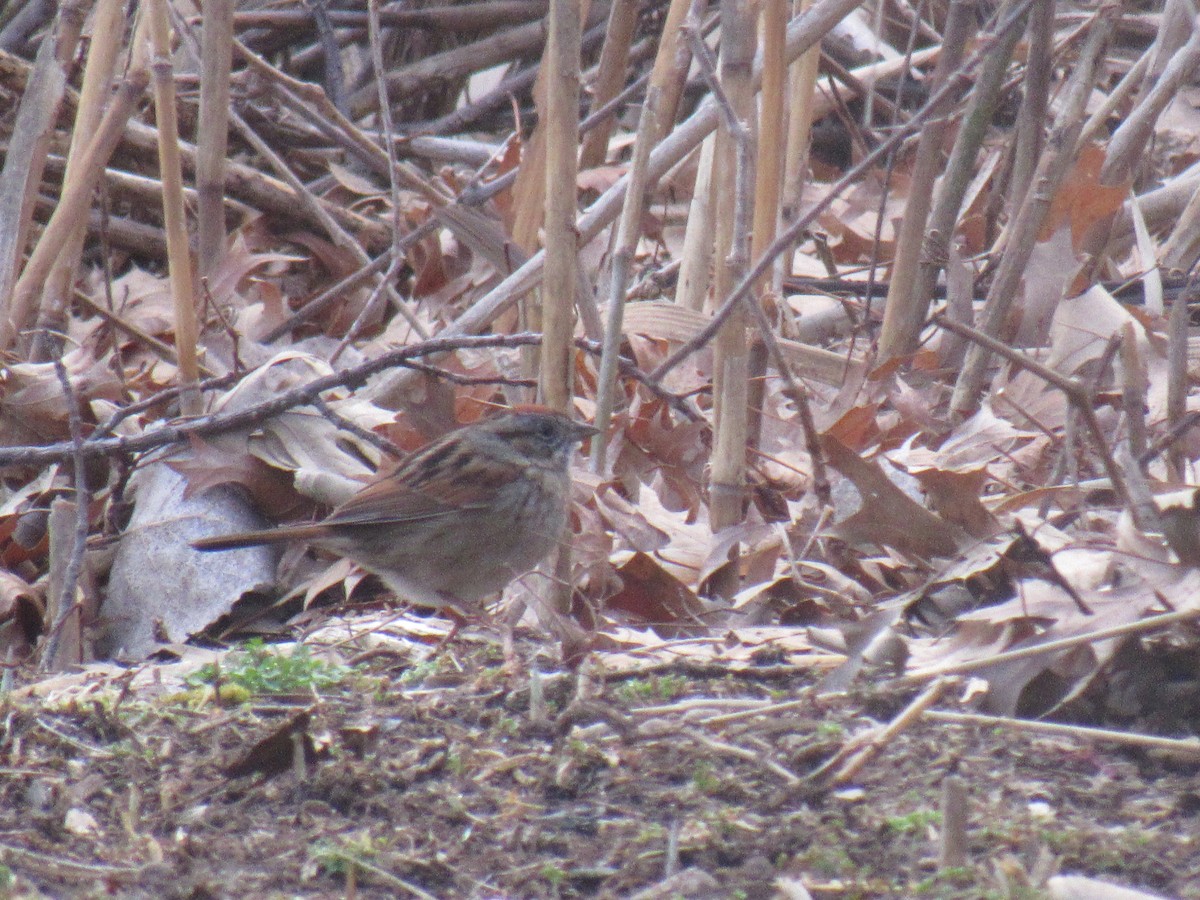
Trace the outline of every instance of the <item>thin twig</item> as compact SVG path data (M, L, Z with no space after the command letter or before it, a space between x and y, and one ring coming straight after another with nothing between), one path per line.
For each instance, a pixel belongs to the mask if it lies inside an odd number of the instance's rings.
M952 662L900 677L894 682L899 685L908 685L953 674L964 674L1012 662L1051 654L1092 643L1151 631L1177 624L1192 622L1200 617L1200 608L1159 614L1133 622L1058 639L972 659Z
M97 880L117 882L136 879L142 875L142 868L81 863L67 859L59 852L52 854L45 854L8 844L0 844L0 856L17 860L25 860L37 866L42 873L54 873L55 877L76 879L85 878L93 882Z
M924 712L925 719L954 724L976 725L990 729L998 728L1071 737L1089 741L1102 741L1200 757L1200 738L1181 739L1119 731L1110 729L1019 719L1008 717L934 710Z
M779 763L766 756L761 752L709 737L698 730L686 729L682 733L703 747L717 753L757 765L780 779L791 788L801 784L802 780Z
M366 265L362 266L329 287L293 313L283 322L265 334L260 341L266 345L274 342L297 326L317 316L335 301L343 297L347 292L356 288L363 282L387 268L392 257L392 253L382 253ZM405 247L432 232L438 225L431 219L405 237Z
M1144 524L1140 519L1137 506L1133 503L1123 472L1114 459L1094 408L1095 389L1076 379L1065 376L1029 356L974 328L955 321L939 313L933 320L942 327L970 340L982 349L995 354L1046 381L1063 392L1090 432L1107 474L1122 504L1130 509L1140 527Z
M362 857L345 853L338 853L344 864L349 868L353 869L357 868L381 881L391 889L407 892L420 900L436 900L435 896L425 891L416 885L386 871L380 867L366 861Z
M844 784L851 780L892 741L900 734L916 723L924 712L935 703L952 683L952 679L938 678L910 703L898 716L885 726L869 733L860 740L849 746L839 756L846 760L830 775L830 765L824 765L810 776L815 780L822 780L828 775L830 783L836 785Z
M313 398L310 404L328 421L337 428L353 435L360 440L376 448L386 455L396 459L404 455L395 444L378 434L363 427L339 414L320 396Z
M310 12L317 31L324 58L325 90L334 106L345 113L349 113L345 85L345 76L339 47L330 15L325 0L304 0L304 4ZM378 26L378 17L374 21Z
M540 342L540 336L532 333L445 338L439 338L395 350L355 367L336 372L280 394L269 400L241 410L213 414L166 424L137 436L121 436L96 440L86 439L78 450L88 458L105 455L135 453L185 441L192 435L206 436L259 425L265 420L295 407L308 404L324 391L340 387L351 388L360 386L372 376L405 363L410 359L463 349L472 349L527 346ZM15 463L27 465L72 459L76 449L69 441L44 446L0 448L0 466Z
M368 0L368 36L371 58L379 93L380 113L385 149L387 157L391 206L392 250L390 266L351 325L330 358L331 363L335 362L376 313L405 259L402 248L402 228L400 186L396 175L400 171L395 152L394 126L383 62L382 41L378 0ZM429 334L405 303L400 302L400 310L410 325L421 339L427 339ZM344 105L335 103L339 110L345 112Z
M179 388L168 389L118 412L93 435L84 440L78 451L86 458L137 453L186 441L192 435L207 436L255 426L272 417L295 407L309 404L324 391L339 388L357 388L373 376L396 367L412 367L428 373L430 366L410 363L413 359L466 349L511 348L536 345L542 340L539 334L525 332L505 335L464 336L437 338L395 350L360 365L331 374L285 392L267 401L241 410L219 413L162 425L140 435L107 437L120 421L137 412L172 398L179 393ZM26 465L73 460L76 451L72 442L58 442L54 444L0 448L0 466L16 464ZM630 361L621 358L619 365L621 372L637 381L692 422L703 418L682 396L666 390ZM231 374L199 383L201 391L225 388L242 376ZM578 338L574 345L587 352L598 355L601 351L600 343Z

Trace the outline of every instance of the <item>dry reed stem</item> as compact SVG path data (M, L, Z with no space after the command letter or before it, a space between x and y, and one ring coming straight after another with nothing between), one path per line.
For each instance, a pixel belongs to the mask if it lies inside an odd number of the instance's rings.
M996 35L996 28L984 40L992 41L992 48L984 61L971 93L966 113L959 129L934 200L934 205L927 224L925 244L921 255L919 275L912 290L919 302L922 325L935 291L938 275L949 259L960 207L974 173L975 160L992 121L1013 50L1020 36L1018 29L1011 28ZM996 18L999 22L1003 15L1013 12L1021 4L1014 2L1006 5Z
M1174 226L1161 251L1161 258L1166 269L1183 272L1189 271L1200 254L1200 239L1197 234L1200 223L1200 190L1197 190ZM1166 99L1172 98L1176 92L1163 89L1164 81L1159 81L1114 136L1108 153L1112 154L1118 138L1126 134L1126 125L1137 116L1140 123L1136 126L1137 135L1130 142L1147 140L1155 119L1165 101L1159 96L1165 94ZM1178 87L1178 80L1186 72L1195 68L1197 61L1199 36L1194 32L1186 47L1175 57L1171 59L1166 71L1174 76L1174 87ZM1140 154L1142 147L1132 146L1132 154ZM1158 99L1159 103L1151 104L1151 99ZM1131 126L1130 131L1136 130Z
M918 722L921 717L942 695L952 682L948 679L938 678L929 685L897 716L885 726L874 730L847 748L851 752L829 778L830 785L843 785L852 780L899 735ZM829 769L824 765L813 777L823 776Z
M604 349L600 359L599 383L596 398L595 425L604 433L611 418L617 395L617 365L625 306L625 293L641 233L642 215L649 191L653 190L654 182L648 178L650 154L662 133L668 105L663 97L672 97L678 102L678 86L686 76L690 58L689 43L672 23L672 16L687 6L680 0L668 10L664 31L642 106L628 178L629 184L613 244L612 268L608 280L608 305ZM605 442L599 441L593 443L592 470L598 474L605 471ZM698 24L698 1L695 20Z
M1052 722L1027 720L1000 716L937 710L927 710L922 715L927 719L945 723L976 726L989 729L1004 728L1012 731L1068 737L1090 742L1109 742L1187 756L1200 756L1200 739L1194 738L1182 739Z
M686 17L693 14L698 18L707 6L707 0L671 0L664 22L659 44L659 48L651 74L650 82L658 86L661 93L660 100L658 141L666 137L675 121L691 60L690 42L684 34L681 27Z
M465 78L496 65L506 64L514 58L535 52L545 42L545 24L541 21L534 21L495 34L487 38L427 57L419 61L393 70L387 76L387 84L390 95L395 97L410 96L427 89L430 83ZM377 100L376 88L372 85L353 92L349 98L351 117L357 119L371 113Z
M1144 80L1149 67L1154 48L1152 47L1145 52L1102 101L1088 119L1080 136L1080 143L1092 142L1102 131L1107 130L1109 122L1116 111L1128 102Z
M648 88L639 122L629 174L630 182L618 227L610 272L607 316L603 350L597 378L597 390L594 423L601 435L605 434L615 406L617 394L617 366L622 340L622 324L628 283L633 260L641 233L642 216L649 187L647 172L650 154L658 128L658 112L661 95L658 86L652 83ZM602 438L592 441L591 467L593 472L604 474L606 467L606 441Z
M521 162L512 191L513 220L510 230L510 240L526 254L533 254L538 246L538 234L542 227L545 205L546 175L546 142L548 55L550 48L548 43L533 90L533 95L539 121L521 147Z
M199 271L202 277L211 277L224 255L226 242L224 176L228 143L234 4L233 0L205 0L200 57L200 83L199 116L197 120L195 182L199 196L198 217L198 249Z
M81 604L78 600L78 572L70 579L68 571L75 556L76 537L80 506L76 502L57 496L51 503L47 529L49 540L46 587L47 603L44 615L45 639L39 648L38 670L42 672L58 672L82 662L82 649Z
M847 72L830 59L831 74L821 82L813 100L813 114L816 119L843 108L848 92L850 97L864 97L873 91L876 84L884 80L901 75L907 70L935 61L943 50L940 45L913 52L895 59L890 59L866 65ZM885 102L879 94L875 94L875 103L880 106L895 106ZM840 89L836 86L840 83L844 86Z
M1023 83L1022 101L1015 128L1016 143L1014 150L1012 174L1010 178L1007 201L1010 209L1018 209L1029 188L1043 145L1044 125L1049 104L1049 93L1053 70L1053 56L1054 0L1038 0L1031 8L1026 31L1028 51Z
M48 579L46 619L47 630L45 640L40 649L39 671L58 671L83 661L83 599L80 595L79 584L89 528L90 493L87 486L87 471L82 449L84 439L79 400L71 383L67 369L61 359L54 359L54 369L62 390L68 413L68 424L72 447L74 497L69 501L59 497L52 502L50 521L51 548Z
M1163 111L1185 81L1189 79L1200 64L1200 18L1191 22L1190 37L1185 46L1173 56L1161 75L1135 108L1124 119L1110 141L1100 175L1101 184L1117 186L1133 176L1136 164L1145 159L1145 152L1155 124Z
M163 190L164 229L167 235L169 272L175 320L175 345L179 360L180 381L183 386L198 384L200 379L197 350L199 331L182 185L182 171L178 146L178 127L173 67L171 61L170 28L166 0L150 0L142 10L148 21L153 53L150 65L153 76L156 120L159 134L159 161ZM185 415L197 415L203 407L199 393L185 390L181 397L181 408Z
M149 73L144 69L132 69L119 85L106 112L80 161L80 178L66 188L14 288L8 316L0 322L0 349L12 348L20 332L32 320L41 288L61 247L78 222L85 220L92 191L99 180L106 164L119 142L124 127L149 83Z
M392 9L380 11L380 24L392 28L407 28L469 32L511 27L514 23L540 18L546 14L549 5L541 0L487 0L487 2L467 3L459 5L430 6L419 9ZM306 9L261 9L236 12L232 21L236 29L303 27L310 26L313 15ZM337 28L358 27L365 30L368 26L368 16L364 11L331 9L327 13L330 23Z
M1034 177L1034 187L1026 197L1010 228L1009 239L985 303L980 330L987 335L999 337L1013 303L1040 228L1054 195L1065 177L1074 158L1085 104L1094 86L1094 74L1109 37L1118 8L1115 3L1107 2L1097 12L1068 87L1066 96L1055 127ZM950 402L951 414L960 419L966 418L977 408L983 389L991 354L976 342L968 351Z
M808 157L812 124L814 120L815 91L820 59L820 47L814 47L802 54L790 67L788 90L789 116L781 214L783 222L791 222L798 215L804 186L807 180ZM781 256L782 265L775 268L783 275L792 274L793 246ZM812 0L795 0L794 11L797 16L811 6Z
M716 135L708 135L701 144L696 175L679 262L680 266L674 298L676 303L690 310L703 311L708 296L712 274L714 214L713 197L713 174L716 146ZM670 70L666 62L673 59L686 66L692 57L689 40L684 39L682 14L689 4L683 0L673 0L665 25L655 72L661 71L665 77ZM660 104L663 117L669 116L678 100L678 90L672 78L671 99L664 99ZM692 5L691 18L698 18L704 4L697 2ZM660 121L659 132L663 133L668 123Z
M161 202L162 182L157 177L116 168L110 167L103 172L104 182L100 189L119 201L132 201L157 204ZM48 158L47 171L60 174L65 170L66 160L62 156L51 154ZM230 209L247 218L257 214L257 210L250 206L237 201L228 201ZM185 184L183 189L186 203L193 208L198 204L199 196L195 189Z
M715 196L715 243L717 260L714 296L722 297L743 278L749 262L752 208L754 136L757 122L754 91L755 19L751 5L743 0L721 0L720 87L728 97L728 108L718 135L715 166L718 171L734 173L735 178L717 178ZM715 533L741 522L744 516L746 447L748 442L750 361L747 340L748 316L744 310L735 310L714 340L714 435L709 478L711 530ZM737 585L736 571L727 568L728 580L715 588L729 597ZM693 50L700 56L703 45L693 42ZM747 302L758 303L752 296Z
M676 304L697 312L703 311L709 293L713 247L713 217L712 186L716 141L716 135L706 136L701 146L693 195L690 202L683 247L680 256L680 268L674 297Z
M1191 186L1192 195L1178 216L1167 239L1163 244L1159 255L1162 261L1162 267L1168 272L1184 273L1190 271L1200 256L1200 179Z
M538 368L538 389L541 402L553 409L568 413L573 395L572 335L574 331L576 294L581 292L579 282L578 236L576 232L580 81L582 27L589 0L551 0L545 61L546 71L545 171L544 175L546 271L541 298L541 329L543 337ZM572 596L571 540L564 535L550 565L553 573L546 586L547 605L565 619L570 615Z
M552 48L548 39L544 45L538 72L531 92L539 120L521 146L521 162L512 191L511 207L513 211L509 234L511 242L524 253L534 255L539 243L538 235L542 228L546 211L547 167L547 129L549 121L548 82ZM534 297L523 298L518 311L519 327L525 330L542 331L540 303ZM522 376L536 377L540 368L540 348L530 347L522 350L521 357Z
M22 4L7 4L0 12L0 20L6 20L0 34L0 50L7 52L15 52L21 49L34 33L51 19L56 10L56 3L52 0L33 0Z
M1154 41L1150 49L1150 58L1145 81L1139 88L1143 91L1151 89L1159 79L1169 64L1171 59L1190 37L1193 20L1196 14L1194 4L1187 0L1165 0Z
M546 164L544 173L546 270L541 304L543 341L538 375L540 400L552 409L567 411L573 391L571 352L578 270L578 239L575 229L579 138L578 121L580 90L580 44L582 29L581 0L551 0L549 39L547 43Z
M708 325L682 345L654 370L650 377L657 382L699 349L708 344L749 293L753 282L768 269L829 204L902 140L923 124L929 108L939 100L937 91L925 108L897 130L833 185L822 199L789 225L753 265L748 275L730 293L714 312ZM805 50L836 21L843 9L839 3L820 3L789 27L787 47L789 58L793 58ZM705 104L658 149L662 163L674 159L673 155L708 132L715 109L715 105ZM979 64L981 52L977 51L957 75L962 79ZM598 215L604 197L591 207ZM580 230L586 235L588 222L586 216ZM657 160L651 159L652 172Z
M8 348L21 329L25 328L34 315L37 297L30 298L28 308L21 308L14 287L21 256L27 243L37 196L59 108L67 91L65 70L73 53L82 23L67 12L80 10L77 4L63 7L60 30L45 35L32 68L22 63L28 73L0 179L0 350Z
M442 331L444 336L465 336L485 328L498 316L513 306L519 298L539 284L545 258L543 252L537 252ZM706 101L685 121L679 125L655 147L649 162L649 179L657 179L691 152L715 127L718 115L715 103ZM859 0L822 0L788 27L787 50L789 61L816 44L832 26L858 5ZM629 179L622 178L599 197L576 222L580 248L594 239L619 213ZM387 384L387 395L394 395L410 382L411 374L400 373ZM659 373L651 378L656 382L662 377Z
M638 20L639 0L613 0L609 13L608 22L597 73L592 86L591 112L598 110L618 95L624 85L630 49ZM603 164L607 156L608 143L615 121L613 117L607 117L586 134L579 155L579 169L584 170Z
M533 86L541 70L540 64L535 64L503 79L493 90L473 101L437 119L423 123L414 123L414 128L431 135L451 133L466 131L482 116L495 109L511 106L514 97L523 97ZM583 51L589 52L604 40L605 28L604 23L588 28L583 37ZM648 37L637 43L630 55L630 62L640 62L653 53L653 41ZM609 109L608 115L614 114L613 103L621 103L621 98L632 96L636 91L629 86L603 107ZM588 71L585 81L599 70L594 67ZM589 114L588 119L596 118L599 112Z
M969 844L967 832L969 821L969 807L966 781L961 775L951 774L943 778L940 808L941 816L938 856L938 868L941 871L966 865ZM926 717L931 714L927 710Z
M1181 429L1187 415L1187 398L1189 381L1188 366L1188 334L1190 326L1190 316L1188 305L1190 291L1178 295L1172 302L1168 319L1167 374L1167 424L1171 434ZM1177 439L1171 443L1167 458L1168 468L1180 483L1186 483L1190 474L1190 462L1184 448Z
M1120 370L1122 386L1122 406L1125 414L1129 448L1131 454L1134 459L1140 458L1147 446L1147 431L1146 414L1149 383L1136 339L1135 324L1127 319L1122 330L1120 349Z
M86 227L89 235L95 240L106 240L111 245L151 259L165 259L167 250L161 226L147 224L127 218L104 213L97 209L89 209L87 213ZM58 205L55 198L39 195L36 199L35 211L39 220L46 221ZM155 193L154 199L160 202L161 194Z
M787 119L787 65L785 59L785 39L788 14L788 0L764 0L758 28L762 37L762 72L759 132L757 142L758 157L755 168L756 181L754 191L751 257L758 257L773 242L778 225L783 171L783 156L789 130ZM769 286L765 275L758 285L759 291Z
M813 346L795 340L774 338L786 361L788 371L795 371L803 378L834 386L861 380L867 370L862 359L847 356L845 353ZM710 325L711 317L703 312L684 308L676 304L660 302L634 304L626 310L626 322L647 332L661 335L671 342L684 342Z
M63 189L77 177L77 164L89 137L94 134L104 111L116 72L116 65L122 44L125 20L123 4L117 0L101 0L94 15L83 79L63 177ZM88 225L86 220L80 222L66 241L48 276L42 295L37 329L30 355L32 361L44 361L57 354L58 339L51 336L51 332L63 332L77 269L81 258Z
M878 356L881 363L898 356L908 356L916 351L928 308L928 300L916 292L921 253L925 246L926 226L933 198L936 179L942 168L942 147L949 125L947 115L957 97L947 96L938 110L931 112L931 120L921 132L916 149L910 187L897 241L879 341ZM951 0L942 51L930 83L935 88L945 83L963 60L972 31L975 12L972 0Z
M263 212L285 218L299 226L320 228L322 223L298 203L295 195L284 183L242 163L227 161L224 185L225 195ZM376 249L388 246L391 231L377 221L327 201L319 200L322 210L344 227L353 232L370 248ZM156 152L158 134L154 128L131 119L126 124L124 134L117 136L126 149L143 152ZM185 171L194 172L197 155L196 145L180 140L179 148ZM14 76L28 76L28 66L19 60L3 59L0 63L13 63ZM67 97L68 105L77 107L78 99L68 92Z

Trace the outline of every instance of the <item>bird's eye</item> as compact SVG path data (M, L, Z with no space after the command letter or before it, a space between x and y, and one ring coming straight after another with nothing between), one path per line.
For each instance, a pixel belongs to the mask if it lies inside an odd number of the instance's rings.
M555 423L548 419L543 419L539 421L537 431L540 438L548 442L556 439L556 430Z

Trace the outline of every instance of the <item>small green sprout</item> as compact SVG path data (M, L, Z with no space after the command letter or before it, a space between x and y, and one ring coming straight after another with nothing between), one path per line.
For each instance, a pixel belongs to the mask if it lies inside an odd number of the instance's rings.
M188 683L194 686L213 684L218 681L230 683L252 694L271 694L290 693L332 687L347 677L351 670L346 667L313 658L308 647L299 644L288 654L274 651L257 638L248 641L242 650L229 655L220 666L214 665L204 666L188 678Z

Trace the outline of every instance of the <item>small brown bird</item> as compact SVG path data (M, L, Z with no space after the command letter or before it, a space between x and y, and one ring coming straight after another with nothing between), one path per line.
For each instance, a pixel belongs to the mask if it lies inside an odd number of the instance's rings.
M217 551L264 544L301 541L352 560L379 577L403 599L430 607L448 607L467 615L478 612L479 602L538 564L554 548L566 525L570 485L568 466L573 447L596 431L561 414L541 407L523 407L455 430L415 451L395 471L371 483L319 522L204 538L191 545L201 551Z

